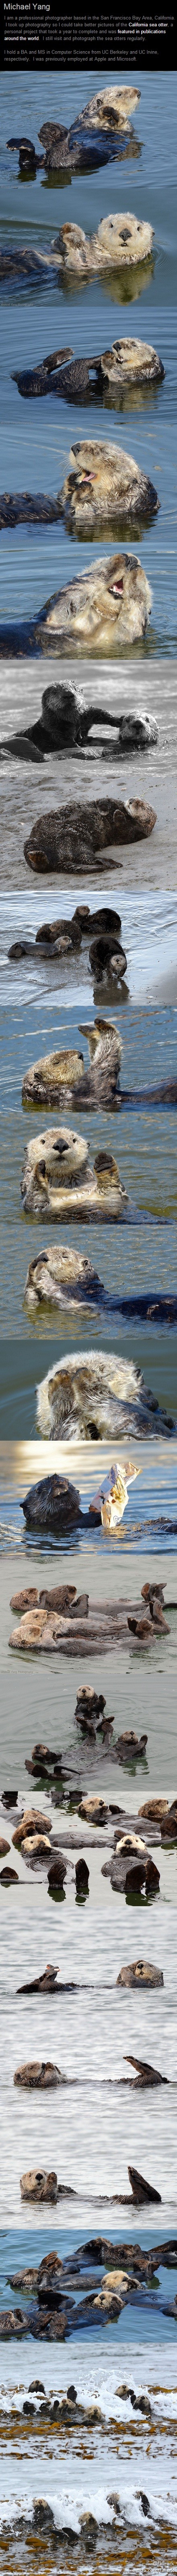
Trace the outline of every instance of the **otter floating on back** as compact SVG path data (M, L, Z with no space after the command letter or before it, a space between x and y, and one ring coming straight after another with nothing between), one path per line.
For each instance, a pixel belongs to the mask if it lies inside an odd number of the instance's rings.
M164 1434L168 1437L174 1426L144 1383L142 1373L133 1362L114 1354L107 1354L101 1350L92 1350L64 1356L37 1386L37 1424L42 1439L77 1442L108 1441L113 1437L142 1438ZM106 1528L116 1526L128 1497L126 1490L121 1509L119 1487L125 1472L120 1468L111 1482L111 1491L101 1510L101 1517ZM131 1475L141 1471L131 1468Z

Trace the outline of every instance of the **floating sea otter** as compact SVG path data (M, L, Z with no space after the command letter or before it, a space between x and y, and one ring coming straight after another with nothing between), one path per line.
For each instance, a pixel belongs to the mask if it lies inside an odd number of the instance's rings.
M8 755L16 753L18 757L27 758L42 763L46 754L53 752L60 757L66 748L68 753L77 754L79 749L84 755L88 748L101 756L121 758L133 753L146 750L158 740L158 728L155 720L142 710L120 713L119 707L114 716L107 704L106 708L93 702L85 709L82 688L60 682L50 686L42 692L41 715L29 725L25 731L21 730L2 743L0 752L8 751ZM89 923L92 933L100 925L94 915ZM106 727L106 743L102 742L99 727ZM93 725L95 730L93 745L91 739ZM52 926L48 925L48 936L50 939ZM71 933L71 924L67 923L67 930ZM36 937L40 937L43 933L37 932ZM89 922L89 906L87 909Z
M150 835L156 822L156 812L142 798L132 797L128 801L107 797L103 799L74 803L42 813L35 823L24 845L24 854L28 864L37 872L48 874L51 868L58 874L65 868L71 873L86 868L87 872L94 865L95 875L95 854L100 858L101 868L107 867L107 851L111 846L111 864L114 859L114 853L117 848L142 840Z
M38 1105L42 1103L48 1107L62 1106L64 1100L69 1105L82 1106L105 1107L115 1101L118 1088L121 1058L121 1042L119 1034L112 1024L100 1019L93 1027L80 1032L88 1036L90 1063L90 1069L88 1073L84 1066L83 1054L75 1050L57 1050L30 1067L24 1077L22 1087L22 1101L24 1108L33 1101Z
M72 445L70 456L71 473L66 477L61 494L61 509L70 529L81 535L94 533L99 522L106 523L150 517L159 507L156 489L148 477L139 468L132 457L121 448L109 445L107 441L87 440Z
M39 140L44 147L43 156L37 154L31 139L17 136L9 139L7 146L10 151L19 150L20 175L34 175L39 166L47 171L64 169L71 178L74 171L98 168L111 159L124 156L128 150L139 154L139 144L131 129L130 119L138 107L141 93L137 88L113 85L95 95L75 118L69 129L60 123L45 121L39 131Z
M109 1219L116 1220L126 1215L128 1206L127 1192L120 1178L117 1161L110 1150L97 1150L92 1164L89 1158L89 1147L85 1139L64 1127L56 1129L48 1129L36 1138L31 1139L26 1149L21 1194L25 1213L33 1213L45 1221L52 1216L57 1220L66 1216L72 1221L73 1217L104 1222Z
M37 1422L41 1437L59 1441L100 1441L127 1435L128 1439L166 1433L174 1427L145 1385L141 1372L133 1362L114 1354L108 1356L103 1351L91 1350L68 1356L56 1363L37 1387ZM116 1469L108 1499L104 1498L101 1508L101 1516L104 1528L115 1528L124 1508L124 1501L120 1508L120 1494L126 1482L125 1500L128 1500L127 1487L128 1470Z
M27 495L2 496L0 503L0 526L39 522L46 523L64 518L68 528L82 536L99 531L99 526L119 529L119 523L138 524L153 515L159 507L157 492L149 477L142 473L134 460L120 448L96 441L86 440L73 445L70 454L71 470L56 500L49 500L46 495Z
M146 1291L146 1294L135 1294L126 1298L121 1291L117 1296L106 1290L103 1283L88 1256L82 1256L67 1244L53 1244L32 1258L29 1263L24 1294L25 1302L35 1313L37 1306L50 1305L63 1310L70 1308L95 1308L122 1316L126 1322L142 1322L165 1323L169 1326L177 1322L177 1298L169 1293L163 1295Z
M92 274L107 271L123 271L132 268L138 270L151 260L154 236L154 229L150 223L143 220L139 220L129 210L119 214L106 214L101 220L97 230L87 237L80 224L67 222L61 227L54 245L54 256L57 251L58 267L78 275L81 280Z
M33 621L23 620L21 624L0 628L0 654L7 659L13 654L21 659L21 653L34 658L35 653L63 655L86 651L92 655L122 652L122 647L136 643L137 639L145 636L151 609L151 590L139 558L122 552L113 556L98 559L91 570L89 566L65 587L49 598Z
M44 397L53 394L69 401L95 401L95 396L109 402L112 388L114 405L117 391L120 409L127 386L131 391L131 396L138 386L146 391L149 384L162 381L165 372L163 364L153 346L132 338L122 338L99 354L94 351L85 357L79 355L75 357L71 347L59 347L52 353L46 354L42 361L37 359L33 368L13 370L12 381L16 382L22 398ZM137 272L134 268L133 273L137 291Z

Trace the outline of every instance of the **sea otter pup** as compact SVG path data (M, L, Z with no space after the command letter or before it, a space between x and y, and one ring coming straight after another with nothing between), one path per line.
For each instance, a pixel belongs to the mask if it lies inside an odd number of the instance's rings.
M151 611L151 593L149 584L139 558L123 552L96 560L92 568L88 567L49 599L35 622L34 631L36 642L42 652L50 650L59 652L84 651L114 653L128 643L132 645L145 635Z
M25 859L35 872L48 873L51 867L58 873L65 868L76 873L86 867L87 872L93 864L95 874L95 853L101 857L101 867L107 867L107 851L111 846L111 857L114 864L114 853L117 848L143 839L149 836L154 828L156 817L155 810L141 798L133 797L126 801L121 799L114 801L114 796L87 802L72 802L60 808L44 812L35 823L24 845Z
M60 496L61 510L69 528L80 535L94 533L100 522L104 525L123 520L147 519L159 508L157 492L147 475L141 472L134 459L121 448L102 441L87 439L72 445L70 453L70 471L64 482Z
M145 1385L141 1372L133 1362L114 1354L107 1356L105 1352L92 1350L64 1358L55 1365L37 1387L37 1423L41 1438L75 1443L79 1441L108 1440L128 1434L127 1438L152 1436L166 1432L169 1437L169 1425L166 1417ZM102 1515L104 1527L114 1527L119 1516L117 1478L109 1499L104 1501Z
M71 1130L61 1127L57 1129L47 1129L43 1134L33 1138L26 1147L21 1192L24 1211L32 1213L45 1221L52 1216L60 1221L65 1216L72 1221L74 1216L81 1219L100 1221L116 1220L125 1216L129 1205L126 1190L120 1179L117 1161L109 1149L100 1149L95 1153L93 1165L89 1159L89 1146L83 1137L73 1135Z

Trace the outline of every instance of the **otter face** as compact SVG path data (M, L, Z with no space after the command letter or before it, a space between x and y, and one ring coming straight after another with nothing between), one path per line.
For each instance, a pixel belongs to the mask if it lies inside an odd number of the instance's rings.
M50 1056L46 1056L37 1063L29 1067L24 1077L22 1088L22 1101L24 1106L33 1099L38 1103L43 1100L48 1105L57 1104L57 1098L60 1098L61 1092L71 1091L78 1086L82 1079L83 1069L83 1055L77 1052L66 1050L61 1053L57 1049Z
M141 91L131 87L111 85L106 87L104 91L97 93L94 98L90 100L87 107L82 113L82 117L78 122L95 127L114 126L121 130L129 126L129 119L139 106Z
M54 1200L54 1208L60 1212L60 1195L65 1188L72 1193L72 1187L86 1176L88 1161L88 1146L84 1138L63 1127L56 1129L48 1129L36 1138L31 1139L26 1149L22 1187L22 1198L25 1209L31 1208L42 1217L48 1215Z
M94 563L93 571L89 569L46 605L42 626L36 627L36 636L42 650L46 650L47 638L57 637L58 651L83 649L83 638L92 654L94 647L99 651L119 650L119 644L133 642L145 633L151 608L151 591L139 559L123 552Z
M110 521L117 517L135 516L138 511L146 517L150 508L150 494L151 496L151 509L157 507L157 494L148 477L141 473L134 459L121 449L104 442L85 440L72 447L70 454L70 462L72 469L63 486L61 494L61 506L68 525L87 532L102 520Z
M97 234L93 238L97 252L98 266L107 265L113 268L135 266L147 260L151 256L154 233L152 225L137 220L135 216L129 213L115 216L108 215L101 220Z
M103 379L119 388L130 381L131 385L162 378L164 374L164 369L162 363L152 345L145 343L137 338L127 337L113 343L111 349L104 352L100 359L100 366Z

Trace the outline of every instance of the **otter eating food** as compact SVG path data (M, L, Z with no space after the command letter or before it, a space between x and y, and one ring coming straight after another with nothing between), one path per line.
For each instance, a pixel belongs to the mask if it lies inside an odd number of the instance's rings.
M70 456L70 472L66 478L60 495L61 509L69 529L81 535L93 534L99 522L106 523L148 518L159 508L157 492L149 477L141 472L133 458L122 449L102 441L87 439L72 445Z
M37 1423L41 1438L59 1441L66 1440L75 1443L79 1441L108 1440L121 1436L144 1438L164 1433L169 1437L169 1425L167 1417L145 1385L141 1372L134 1363L113 1354L108 1356L102 1351L89 1350L60 1360L39 1384L37 1390ZM103 1504L103 1526L113 1528L119 1516L117 1478L110 1496Z
M60 1221L65 1216L73 1221L73 1217L104 1222L124 1217L128 1207L127 1193L120 1179L117 1161L109 1149L101 1149L96 1152L93 1165L89 1157L89 1146L84 1138L65 1128L48 1129L43 1134L33 1138L26 1147L21 1191L24 1213L32 1213L45 1221L52 1216Z
M156 811L141 798L121 799L114 801L114 796L94 801L73 803L43 813L35 823L24 845L24 856L33 871L47 874L51 868L58 874L65 868L74 873L95 866L95 853L99 857L102 869L107 867L107 851L111 846L111 864L117 848L147 838L155 827Z

